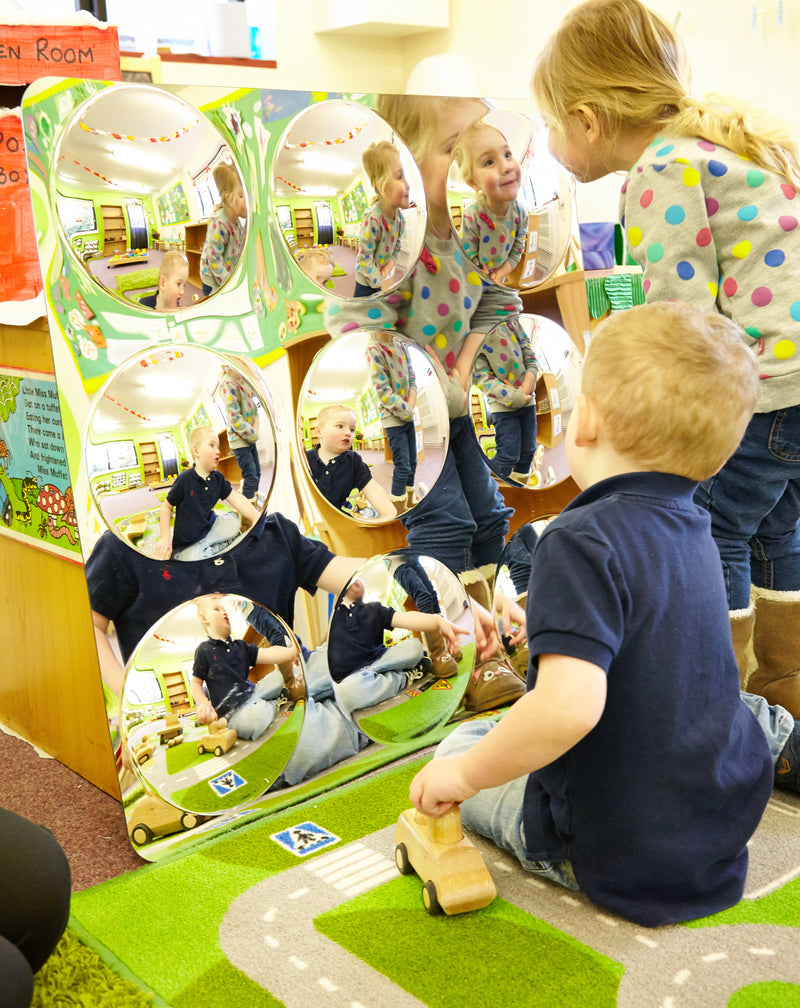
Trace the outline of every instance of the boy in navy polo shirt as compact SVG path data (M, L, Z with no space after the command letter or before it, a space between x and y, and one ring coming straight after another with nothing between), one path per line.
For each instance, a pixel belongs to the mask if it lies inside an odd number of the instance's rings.
M423 813L436 816L460 802L464 824L515 854L526 869L585 892L598 906L650 927L700 917L729 907L741 899L747 867L747 843L783 770L794 767L785 784L797 791L798 732L790 713L740 691L721 564L706 512L692 501L696 484L718 470L736 448L756 403L759 369L738 328L727 317L664 301L612 315L593 335L584 364L581 390L567 429L567 458L581 493L546 528L534 546L527 604L528 691L499 722L474 722L457 727L411 784L411 801Z
M458 635L469 632L437 614L418 612L399 612L376 601L364 602L365 584L361 578L355 577L334 610L329 631L327 655L336 701L346 713L378 704L396 695L407 685L433 669L432 663L425 657L422 643L415 637L408 637L389 647L384 644L384 632L395 628L440 633L447 643L449 652L458 652ZM447 675L455 674L458 666L452 662L452 671L448 668Z
M160 533L155 552L156 559L198 560L220 552L231 544L242 531L240 516L253 525L258 520L259 512L239 491L234 490L218 469L219 457L219 438L211 426L201 425L192 429L189 438L189 446L194 462L192 467L182 472L174 481L161 508L160 517ZM226 502L235 510L215 513L214 508L219 500ZM175 515L174 528L171 529L173 510Z
M273 645L259 648L253 643L231 637L231 624L221 593L202 597L195 602L199 619L208 637L195 650L191 688L196 707L197 721L208 724L223 716L241 739L257 739L271 724L279 709L284 680L280 671L269 672L255 686L248 678L250 668L255 665L267 665L293 661L299 656L296 646Z
M342 510L352 490L356 489L364 493L374 513L361 515L384 520L395 517L396 512L387 492L373 477L369 468L358 453L352 449L356 427L356 415L350 407L340 404L331 404L323 407L319 412L316 423L319 445L305 452L313 481L328 501L338 509Z

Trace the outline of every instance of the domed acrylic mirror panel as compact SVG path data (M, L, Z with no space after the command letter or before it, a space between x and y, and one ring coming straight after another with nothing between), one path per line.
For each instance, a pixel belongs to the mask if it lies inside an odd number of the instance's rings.
M387 330L356 331L327 343L315 357L307 373L298 403L297 430L307 474L325 500L359 524L385 523L415 505L434 484L444 464L449 434L448 409L437 371L430 359L418 346Z
M476 648L473 617L463 586L450 570L432 557L408 555L402 551L370 559L358 571L339 598L332 614L328 638L328 660L337 705L353 717L361 731L373 740L385 744L404 742L422 736L448 721L459 706L475 663ZM454 633L455 646L436 629L436 614L467 633ZM443 649L450 652L453 660L445 670L440 663L431 663L431 656L442 655ZM435 669L446 671L447 677L437 678ZM384 621L395 624L384 633ZM385 609L394 610L393 618ZM426 622L427 630L419 629Z
M388 124L368 106L344 99L332 99L310 105L292 120L279 142L272 166L271 187L273 206L286 251L301 271L327 294L342 297L378 295L394 288L411 271L421 251L426 225L425 196L416 162Z
M448 181L448 194L453 226L467 255L482 275L514 289L533 288L550 278L564 260L572 232L572 181L549 153L544 135L527 116L515 110L496 107L462 132L454 149Z
M580 385L581 355L563 327L547 317L523 313L519 318L524 339L518 340L506 327L478 354L473 370L473 381L470 391L470 407L477 439L490 467L497 477L512 485L542 488L563 480L569 475L564 443L566 428ZM539 377L532 397L526 406L516 407L508 382L524 372L524 360L530 358L531 352L538 362ZM535 414L535 431L532 422Z
M299 649L291 630L279 617L242 596L228 594L195 598L178 606L159 621L137 647L126 667L121 708L122 769L120 775L121 791L131 838L138 849L157 842L159 837L198 826L209 817L228 812L256 800L274 784L294 751L304 717L304 671L301 657L276 666L269 658L288 648ZM206 673L213 660L206 649L225 650L225 661L235 670L239 693L234 693L231 680ZM204 690L220 718L198 717ZM212 639L221 612L229 638Z
M144 555L163 557L165 541L175 559L198 559L222 553L237 542L264 508L275 479L276 459L275 423L268 390L252 362L188 344L164 344L121 363L97 394L89 416L85 441L85 461L92 500L110 531ZM183 532L188 512L181 513L183 488L194 479L213 497L227 480L232 493L202 509L191 522L188 536ZM174 554L197 534L200 538L181 557Z
M204 115L176 95L148 85L120 84L107 88L83 103L74 113L59 142L54 159L54 210L67 244L89 275L109 293L138 308L173 312L203 300L200 265L208 222L221 198L214 176L220 164L228 164L247 193L229 146ZM234 268L245 242L246 220L231 210L230 233L236 239L227 243L224 255L218 248L211 264L219 277ZM161 262L167 287L157 303ZM219 285L216 278L210 285L215 290Z

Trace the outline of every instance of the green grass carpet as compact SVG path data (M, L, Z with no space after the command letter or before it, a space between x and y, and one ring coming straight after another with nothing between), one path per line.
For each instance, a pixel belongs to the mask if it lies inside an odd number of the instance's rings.
M158 267L153 267L144 269L132 271L122 275L117 278L117 286L119 291L123 292L135 289L158 286Z

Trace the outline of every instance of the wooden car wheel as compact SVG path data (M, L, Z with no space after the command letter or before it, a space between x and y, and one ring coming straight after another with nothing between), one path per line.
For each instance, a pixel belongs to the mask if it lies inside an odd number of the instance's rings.
M429 880L424 883L422 889L422 896L424 905L426 910L429 915L435 915L440 913L441 909L435 884Z
M138 824L131 830L131 838L134 843L140 846L153 840L154 835L150 828L144 824Z
M395 859L396 865L401 874L408 875L413 873L413 869L409 860L406 845L403 843L398 843L395 849Z

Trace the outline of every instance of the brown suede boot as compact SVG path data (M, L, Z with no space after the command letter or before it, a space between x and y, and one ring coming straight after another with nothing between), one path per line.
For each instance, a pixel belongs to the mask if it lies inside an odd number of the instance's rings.
M756 615L753 637L753 645L757 667L748 679L747 691L764 697L770 704L783 706L796 718L800 717L800 592L783 592L753 587Z
M414 499L414 486L408 487L407 485L406 490L406 509L409 510L413 507L415 503Z
M428 631L422 633L424 643L432 664L432 672L437 679L448 678L458 673L458 665L456 660L448 651L446 640L439 631Z
M401 495L390 495L390 499L395 508L397 516L399 516L405 513L407 509L407 497L405 493Z
M464 706L467 711L474 713L484 712L515 701L525 694L525 686L511 667L498 658L490 658L478 664L470 676L464 697Z
M283 677L286 691L289 700L294 702L300 699L305 699L306 691L304 678L294 662L288 661L277 666Z
M748 678L755 667L755 661L753 656L752 641L753 629L756 617L754 605L751 603L747 609L737 610L729 612L733 646L739 671L740 687L743 691L747 689Z

